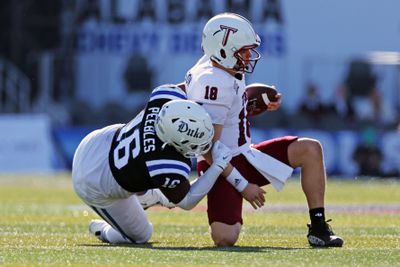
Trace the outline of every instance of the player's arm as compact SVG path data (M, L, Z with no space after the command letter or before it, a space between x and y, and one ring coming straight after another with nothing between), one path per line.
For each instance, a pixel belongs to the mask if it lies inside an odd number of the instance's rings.
M177 206L185 210L189 210L196 206L204 197L210 190L220 175L227 166L232 157L229 148L219 142L215 142L211 150L211 154L214 160L209 169L203 174L195 180L190 184L188 180L182 182L172 189L161 187L160 189L167 198Z
M232 186L234 186L251 205L256 209L263 206L265 202L265 196L264 198L265 191L257 185L248 182L233 166L229 163L222 173L222 174ZM213 143L220 139L222 131L223 126L219 124L213 124L214 128L214 134ZM209 164L213 163L213 155L209 152L203 155L203 156Z

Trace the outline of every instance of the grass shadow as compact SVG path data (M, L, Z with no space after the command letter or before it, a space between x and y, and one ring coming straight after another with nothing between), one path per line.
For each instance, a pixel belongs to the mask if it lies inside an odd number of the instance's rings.
M266 252L276 250L303 250L314 249L311 247L288 247L266 246L242 246L224 247L206 246L208 247L184 246L166 246L162 247L158 246L153 246L157 243L137 244L112 244L104 243L102 244L81 244L78 246L91 247L111 247L132 248L136 248L158 250L168 250L175 251L173 250L186 251L210 251L233 252L243 253L254 252Z

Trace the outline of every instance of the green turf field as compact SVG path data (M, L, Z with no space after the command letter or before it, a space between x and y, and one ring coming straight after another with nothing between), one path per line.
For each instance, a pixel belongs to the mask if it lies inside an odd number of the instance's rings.
M167 210L163 208L150 208L147 213L154 226L154 233L149 245L114 246L102 243L88 233L87 226L91 218L98 218L75 195L72 189L69 177L61 175L49 177L0 176L0 266L55 266L192 266L400 266L400 181L357 180L349 181L330 180L328 184L327 199L327 217L333 219L332 224L336 233L345 239L344 248L314 249L309 247L306 239L308 216L304 197L301 191L297 178L293 178L281 193L276 193L271 187L267 187L267 206L255 212L246 204L244 217L245 223L239 242L232 248L215 248L209 236L204 201L193 211Z

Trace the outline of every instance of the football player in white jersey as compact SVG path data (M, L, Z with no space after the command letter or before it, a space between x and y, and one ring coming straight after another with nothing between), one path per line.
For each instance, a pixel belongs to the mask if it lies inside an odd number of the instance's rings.
M307 200L311 222L307 236L310 246L342 246L343 240L334 234L325 219L324 200L326 177L324 162L321 144L317 140L293 136L289 136L265 141L259 144L251 144L249 126L246 109L247 100L245 92L245 73L252 73L261 55L255 50L260 44L261 40L254 30L252 24L245 18L239 15L231 13L222 13L211 18L205 25L202 36L202 48L205 55L186 73L185 86L188 98L202 105L211 116L215 132L213 141L219 140L231 149L233 156L231 163L225 170L222 175L228 179L219 178L208 194L208 215L212 238L217 246L233 246L238 239L242 223L242 198L250 201L254 207L261 206L263 202L261 189L255 185L262 186L270 183L277 191L282 189L287 178L291 176L293 168L301 167L301 185ZM210 152L199 158L198 165L199 174L205 171L212 162ZM269 110L276 110L280 105L280 94L275 102L269 104Z
M86 136L78 146L73 158L72 175L73 184L76 194L104 220L92 220L89 226L89 231L99 239L109 243L146 243L150 238L153 231L152 225L147 218L142 206L150 206L159 203L170 208L176 206L188 210L194 207L208 192L232 157L230 150L221 143L211 144L214 132L210 116L202 107L194 102L186 100L186 94L175 85L164 85L153 90L146 106L133 120L126 124L116 124L95 131ZM188 179L191 167L191 157L196 157L209 151L212 155L213 162L210 168L191 184Z

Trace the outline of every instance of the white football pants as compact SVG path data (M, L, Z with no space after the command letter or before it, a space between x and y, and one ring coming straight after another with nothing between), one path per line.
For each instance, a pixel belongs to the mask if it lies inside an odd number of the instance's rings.
M146 215L136 196L134 195L126 199L122 199L116 202L112 206L105 208L100 208L91 206L93 210L109 224L102 232L102 237L107 241L114 244L121 243L145 243L150 240L153 230L153 226L148 220Z
M102 129L94 131L84 138L76 150L73 161L72 172L72 179L74 188L77 195L111 226L106 228L102 236L111 243L146 243L150 238L153 231L153 227L138 200L137 196L127 191L120 187L113 177L109 165L108 156L112 138L119 125L113 125Z

